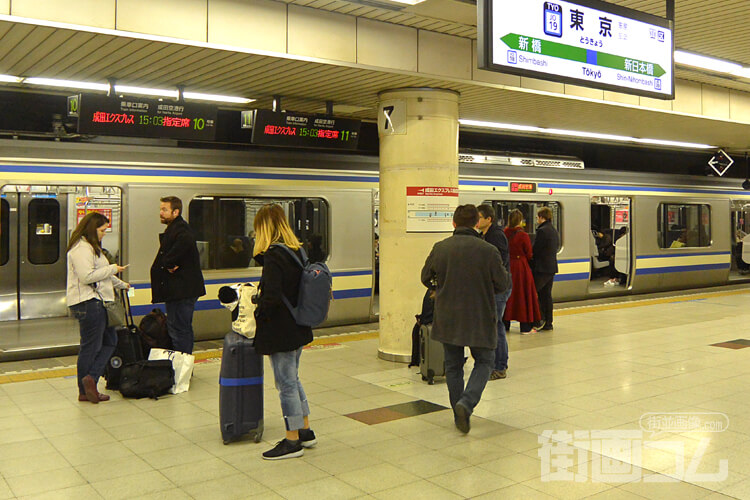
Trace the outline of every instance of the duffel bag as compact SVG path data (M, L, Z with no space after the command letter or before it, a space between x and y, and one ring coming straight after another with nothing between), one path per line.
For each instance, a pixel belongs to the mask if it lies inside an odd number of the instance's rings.
M140 398L147 397L155 399L169 392L170 388L174 385L174 371L171 360L148 360L132 363L127 365L122 369L120 381L120 391L125 398Z

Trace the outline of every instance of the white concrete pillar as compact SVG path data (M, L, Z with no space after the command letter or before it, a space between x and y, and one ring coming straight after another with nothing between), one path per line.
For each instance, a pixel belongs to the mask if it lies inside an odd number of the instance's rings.
M407 187L429 187L458 188L458 93L448 90L423 88L385 90L379 94L380 182L380 240L380 321L379 358L407 363L411 355L411 332L415 320L414 315L419 313L425 288L420 281L420 271L434 243L448 237L452 231L452 226L443 224L437 232L407 232Z

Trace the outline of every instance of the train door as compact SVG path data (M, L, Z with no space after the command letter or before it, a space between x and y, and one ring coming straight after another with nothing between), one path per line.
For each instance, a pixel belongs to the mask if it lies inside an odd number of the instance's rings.
M6 321L62 317L68 314L66 298L67 264L66 252L69 235L77 224L76 212L81 219L87 210L106 210L108 218L113 222L113 208L116 208L118 229L113 237L105 238L102 245L115 254L119 251L119 217L120 195L116 194L116 207L100 208L101 202L92 204L89 197L83 196L89 188L72 186L21 186L7 185L0 192L0 218L2 235L0 241L0 321ZM108 188L93 188L100 190Z
M591 224L589 236L590 278L588 289L589 293L619 291L624 291L628 288L632 274L631 229L630 225L632 200L628 197L595 196L591 197Z
M750 204L745 201L737 200L731 201L731 243L732 255L729 279L746 279L750 272Z
M67 266L65 256L67 217L67 199L45 189L38 189L33 192L2 192L3 205L13 217L13 224L8 220L8 241L13 240L14 245L9 245L5 264L0 269L0 294L2 301L0 312L1 320L31 319L64 316L68 313L65 298Z

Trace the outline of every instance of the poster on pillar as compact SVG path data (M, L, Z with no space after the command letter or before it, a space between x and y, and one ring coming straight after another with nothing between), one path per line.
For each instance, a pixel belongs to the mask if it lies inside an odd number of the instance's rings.
M407 186L406 191L407 206L406 232L452 232L454 228L452 224L453 215L458 205L458 187L411 186Z

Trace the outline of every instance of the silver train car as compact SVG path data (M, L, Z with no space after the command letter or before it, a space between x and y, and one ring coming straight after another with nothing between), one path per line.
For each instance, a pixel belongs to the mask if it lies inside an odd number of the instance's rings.
M0 360L50 356L74 350L78 343L77 323L68 316L65 300L66 247L70 233L87 211L102 211L112 222L102 244L118 262L129 265L123 277L134 286L133 311L137 317L151 310L149 270L158 247L158 233L163 231L158 218L159 197L176 194L184 201L184 215L196 232L208 294L197 302L194 324L197 339L219 339L229 328L229 315L217 301L218 288L228 283L259 280L260 270L248 255L253 242L252 222L259 205L273 201L281 204L308 252L327 262L334 276L334 299L326 326L365 323L378 320L374 242L378 229L378 159L373 157L302 152L204 150L157 146L0 140ZM706 178L696 187L696 178L557 168L582 166L576 160L461 156L460 203L492 203L502 223L513 208L523 210L533 239L535 212L541 206L550 206L562 240L558 256L560 267L553 291L556 301L726 284L744 279L750 267L741 260L742 237L750 230L750 195L738 188L738 181ZM610 234L616 251L610 260L600 259L592 230Z

